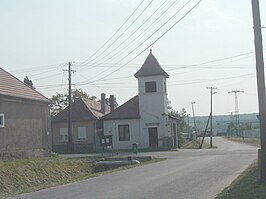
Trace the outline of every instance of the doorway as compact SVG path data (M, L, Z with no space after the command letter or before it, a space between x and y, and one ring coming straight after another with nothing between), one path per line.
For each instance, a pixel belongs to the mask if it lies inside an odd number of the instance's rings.
M148 128L149 136L149 147L152 148L158 148L158 135L157 128L155 127L153 128Z

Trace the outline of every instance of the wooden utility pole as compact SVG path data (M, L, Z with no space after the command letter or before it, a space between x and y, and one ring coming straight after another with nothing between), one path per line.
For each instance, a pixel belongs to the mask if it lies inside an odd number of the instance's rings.
M258 96L259 110L260 132L261 145L261 149L259 149L259 158L258 156L259 161L260 177L261 182L266 182L266 107L265 86L264 67L263 50L262 39L261 28L260 11L259 4L259 0L252 0L253 26L254 24L254 36L255 50L256 64L257 86Z
M211 87L207 87L207 89L210 89L210 148L214 147L213 146L212 138L213 138L212 122L212 115L213 117L212 112L212 100L213 102L212 98L213 94L215 94L218 92L213 92L214 89L218 89L217 88Z
M64 71L68 71L68 86L69 84L68 93L68 136L67 149L67 153L74 153L74 145L73 141L72 124L72 99L71 78L71 73L76 71L72 70L71 69L71 62L68 62L68 70L64 70Z

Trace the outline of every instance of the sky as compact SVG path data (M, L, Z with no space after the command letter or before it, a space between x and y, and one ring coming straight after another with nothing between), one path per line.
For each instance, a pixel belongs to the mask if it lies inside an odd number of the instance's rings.
M227 92L239 89L245 93L237 93L239 113L258 113L253 27L251 0L203 0L198 4L199 0L101 0L97 1L85 0L0 0L0 66L8 72L23 81L25 76L32 80L36 90L49 98L57 93L67 93L67 64L71 61L73 70L72 77L73 89L80 88L91 96L95 96L99 98L101 93L112 94L116 96L119 106L137 94L137 79L133 76L143 64L151 48L154 55L163 68L170 76L167 81L168 97L173 108L179 111L184 107L188 114L192 114L191 102L195 102L195 115L208 115L210 111L210 90L206 87L215 87L217 94L213 95L213 115L229 115L235 111L235 95ZM260 1L260 5L262 26L266 27L266 1ZM262 28L263 39L266 35L266 29ZM263 44L265 50L266 46L264 39Z

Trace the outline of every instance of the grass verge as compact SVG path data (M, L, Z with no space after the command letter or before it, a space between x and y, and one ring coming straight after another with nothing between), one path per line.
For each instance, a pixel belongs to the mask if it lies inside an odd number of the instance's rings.
M139 165L133 165L125 166L118 168L110 170L97 173L93 172L93 161L89 157L81 158L74 158L48 157L43 158L32 158L17 160L0 160L0 198L5 198L11 196L18 195L18 194L31 192L46 188L69 183L82 180L101 175L115 171L122 170L146 164L153 163L164 160L156 158L149 161L144 162Z
M237 142L244 143L254 146L259 146L257 147L261 146L260 143L260 138L250 138L234 137L224 137L227 138L229 140Z
M237 179L233 181L231 185L223 190L221 193L216 196L216 199L265 199L266 197L266 184L262 184L258 183L259 174L258 167L256 163L253 163L253 164L249 166L249 168L244 171Z

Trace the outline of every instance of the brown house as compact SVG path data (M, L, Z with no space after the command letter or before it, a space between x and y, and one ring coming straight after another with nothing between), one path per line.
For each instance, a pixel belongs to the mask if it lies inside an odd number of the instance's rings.
M0 158L24 157L31 156L47 155L51 150L50 120L49 108L48 106L50 102L48 99L35 90L1 68L0 69Z
M72 105L72 137L74 145L74 153L84 153L93 152L97 150L99 146L99 136L103 134L102 123L100 119L105 114L110 112L110 107L105 104L105 94L101 94L101 102L94 100L82 98L76 100ZM59 153L67 153L67 143L69 139L68 134L68 107L62 111L54 117L52 119L52 127L53 147L53 151Z

